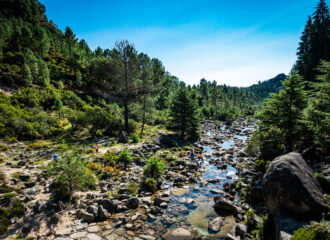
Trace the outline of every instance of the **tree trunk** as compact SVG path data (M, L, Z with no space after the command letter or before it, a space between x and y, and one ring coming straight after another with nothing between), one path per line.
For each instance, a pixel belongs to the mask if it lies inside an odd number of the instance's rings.
M145 122L146 108L146 100L144 100L143 105L143 115L142 124L141 131L140 135L142 136L143 134Z
M128 109L128 105L126 102L124 105L125 112L124 110L125 127L125 131L129 134L128 118L129 111Z

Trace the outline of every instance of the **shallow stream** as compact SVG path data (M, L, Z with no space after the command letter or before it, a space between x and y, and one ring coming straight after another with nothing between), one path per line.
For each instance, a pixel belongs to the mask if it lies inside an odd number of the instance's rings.
M189 226L198 231L199 235L209 235L208 226L209 220L218 217L218 215L214 210L214 202L213 197L216 195L222 195L220 191L223 189L223 183L230 182L238 180L237 171L232 165L227 165L227 169L223 170L208 161L215 158L211 154L215 151L214 146L206 145L202 145L203 149L204 165L203 164L204 171L201 176L202 180L218 179L219 181L215 183L208 183L206 186L202 184L198 183L180 188L176 188L165 182L165 189L171 191L170 197L171 201L168 205L168 208L163 210L163 214L156 217L148 222L156 224L162 223L167 228L176 228L185 225ZM225 150L235 147L235 146L238 141L243 141L244 147L248 136L231 133L228 129L221 128L221 133L226 132L226 140L218 144L221 148L221 150ZM226 235L235 223L235 219L230 215L226 220L224 225L221 230L217 235ZM208 131L205 135L210 138L215 134L219 134L219 132ZM236 160L237 149L234 148L233 157L234 163ZM212 189L220 192L216 194L211 192ZM238 195L236 196L234 202L239 201ZM212 156L207 158L206 156Z

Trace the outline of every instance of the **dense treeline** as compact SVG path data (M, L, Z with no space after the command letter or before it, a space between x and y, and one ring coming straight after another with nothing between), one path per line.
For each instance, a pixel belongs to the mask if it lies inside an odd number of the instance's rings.
M159 124L170 126L184 137L191 138L198 138L199 121L206 118L230 119L240 114L251 112L269 93L279 91L283 78L281 74L270 82L264 82L249 88L231 87L202 79L199 85L187 86L167 71L160 60L138 52L132 44L125 40L116 42L113 49L103 49L99 47L92 52L85 40L79 40L68 26L64 33L51 21L47 19L44 6L36 0L5 0L0 2L0 75L1 85L17 88L18 92L12 96L0 95L0 135L31 139L55 136L66 130L88 129L92 135L98 134L117 135L122 129L132 134L137 128L137 122L142 123L141 134L143 134L145 124ZM183 116L188 105L188 115ZM183 122L179 126L171 123ZM185 107L180 109L180 104Z
M319 150L321 155L325 158L329 157L330 143L330 64L329 60L330 34L330 22L329 11L324 0L321 0L317 7L313 17L308 19L305 29L302 35L298 50L298 60L289 77L283 82L284 88L277 94L272 94L271 98L264 100L260 116L260 129L254 140L259 143L261 152L261 157L266 160L270 160L279 155L292 151L296 151L301 152L305 149L313 145L313 148Z

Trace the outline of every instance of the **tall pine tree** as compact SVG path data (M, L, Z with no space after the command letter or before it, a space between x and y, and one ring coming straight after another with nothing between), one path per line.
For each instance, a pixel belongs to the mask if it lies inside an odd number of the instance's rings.
M322 60L330 61L330 23L329 10L324 0L320 0L320 1L312 17L313 18L309 17L302 35L297 54L297 61L296 66L299 74L306 80L310 82L314 82L317 81L316 76L318 72L316 68L320 63L321 59Z
M115 47L112 52L111 61L113 68L113 75L109 78L113 81L112 90L113 90L112 94L116 97L118 102L124 107L124 111L125 131L129 133L129 125L128 121L129 117L129 104L136 101L138 96L139 91L139 87L138 87L141 82L139 79L140 76L139 61L136 50L133 45L126 40L124 40L115 43Z
M198 109L198 105L197 98L192 98L187 88L182 84L179 89L176 93L173 99L172 104L170 111L170 128L178 132L182 138L188 137L189 138L195 140L199 138L199 124Z
M316 83L314 87L316 91L314 96L310 100L307 108L305 112L305 120L310 130L314 133L315 137L315 142L321 144L329 153L330 147L330 62L322 61L322 62L318 69L322 74L316 77L321 83Z
M301 78L297 73L293 73L292 76L288 77L283 83L284 88L277 94L272 94L271 97L265 100L262 107L262 111L260 115L260 126L262 139L261 148L262 156L266 159L271 159L282 153L293 151L297 141L301 140L304 127L301 121L303 111L306 106L306 95L304 89L304 83Z

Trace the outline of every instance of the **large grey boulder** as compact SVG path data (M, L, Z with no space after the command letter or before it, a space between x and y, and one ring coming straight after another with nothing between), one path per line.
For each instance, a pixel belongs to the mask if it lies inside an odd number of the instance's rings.
M264 200L269 211L274 215L279 211L283 211L304 217L312 217L321 216L321 213L327 211L327 208L323 200L323 196L318 183L314 176L314 172L307 164L300 154L292 152L288 154L275 158L271 163L262 181Z
M242 212L242 210L234 204L234 203L227 199L223 197L216 196L214 197L215 205L215 210L218 214L225 215L237 214L241 212Z
M97 199L96 202L100 205L106 210L110 213L114 213L117 209L117 204L115 204L115 202L109 199Z

